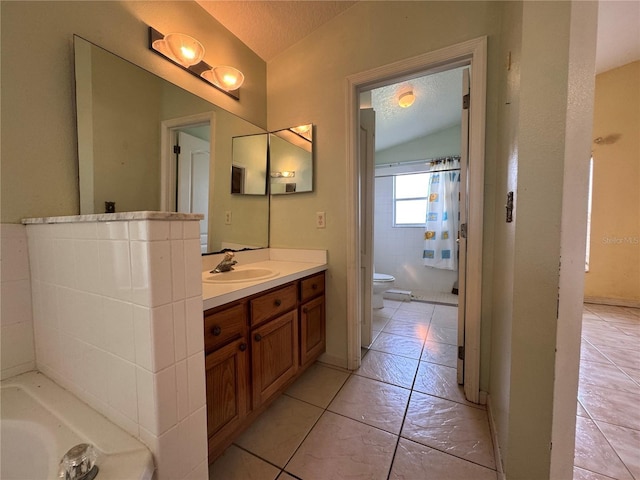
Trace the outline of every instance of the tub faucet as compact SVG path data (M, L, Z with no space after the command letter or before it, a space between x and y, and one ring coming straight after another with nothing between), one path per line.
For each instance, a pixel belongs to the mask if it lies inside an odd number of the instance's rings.
M237 261L233 259L234 257L234 253L229 251L225 253L223 260L209 273L218 273L227 272L233 270L233 265L237 264Z

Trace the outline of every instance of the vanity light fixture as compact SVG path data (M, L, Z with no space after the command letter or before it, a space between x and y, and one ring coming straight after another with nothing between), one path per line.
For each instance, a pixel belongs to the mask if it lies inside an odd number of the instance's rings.
M284 171L280 172L271 172L270 176L272 177L270 178L291 178L295 177L295 171Z
M412 89L409 89L400 94L398 98L398 105L403 108L407 108L411 106L415 101L415 96Z
M311 129L312 124L306 124L308 125L303 125L291 128L294 132L303 135L307 134Z
M188 72L220 91L239 101L239 89L244 81L244 75L238 69L227 66L211 66L202 60L206 51L199 41L185 34L175 33L164 35L149 26L149 49L183 68Z
M168 58L186 68L199 63L203 59L205 52L203 45L197 39L181 33L170 33L159 39L152 42L152 48Z
M226 91L230 91L237 90L244 83L244 75L238 70L233 67L227 66L215 66L201 73L201 77L216 86Z

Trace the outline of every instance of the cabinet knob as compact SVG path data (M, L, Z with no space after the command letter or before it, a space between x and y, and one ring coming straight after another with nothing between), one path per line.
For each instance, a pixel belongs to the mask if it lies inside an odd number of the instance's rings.
M214 336L219 336L221 333L221 327L216 325L217 326L212 327L211 332Z
M247 344L245 343L243 343L239 345L239 350L243 352L247 350Z
M312 289L313 290L317 290L318 286L318 285L314 283L314 285L313 283L311 287Z
M280 299L276 299L274 302L275 306L277 307L281 306L282 302Z
M307 315L308 311L307 307L303 307L302 311L305 315L306 313Z
M254 340L257 342L260 342L262 340L262 336L258 333L257 332L254 336Z

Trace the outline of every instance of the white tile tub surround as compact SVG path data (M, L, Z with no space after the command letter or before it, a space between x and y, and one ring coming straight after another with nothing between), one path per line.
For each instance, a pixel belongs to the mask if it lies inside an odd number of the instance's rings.
M393 227L393 176L375 177L374 238L374 265L377 272L393 275L396 279L393 288L403 290L408 290L418 295L428 292L437 292L450 293L457 276L457 271L443 270L424 266L422 256L424 245L424 228L410 227Z
M81 223L70 223L68 218L45 219L64 223L47 224L41 220L27 225L32 275L36 360L38 369L88 403L115 423L145 443L154 454L158 479L206 478L207 460L206 404L202 318L201 260L199 238L199 216L161 214L161 218L150 215L83 217L71 217Z
M1 380L35 369L35 360L31 298L31 288L26 228L22 225L14 224L1 224L0 229L0 324Z

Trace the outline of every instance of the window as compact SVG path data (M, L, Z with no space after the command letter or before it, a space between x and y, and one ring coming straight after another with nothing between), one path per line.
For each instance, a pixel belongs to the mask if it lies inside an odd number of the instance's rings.
M589 174L588 195L587 218L587 235L586 242L585 265L585 272L589 272L590 249L591 233L591 226L592 204L593 182L593 157L591 157L589 161Z
M427 201L429 173L418 173L394 176L394 227L420 227L425 225L427 206Z

